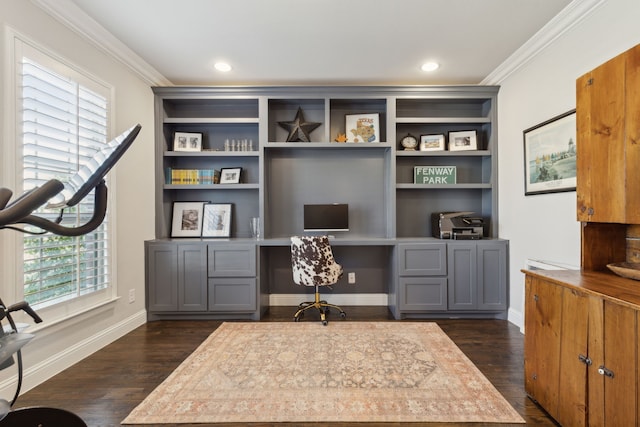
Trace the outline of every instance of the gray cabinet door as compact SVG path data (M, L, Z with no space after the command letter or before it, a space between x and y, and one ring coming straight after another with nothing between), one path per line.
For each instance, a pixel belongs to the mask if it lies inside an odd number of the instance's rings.
M446 243L406 243L398 245L398 267L400 276L443 276L447 274L447 265L446 261L447 247Z
M399 309L406 312L413 311L423 312L428 311L445 311L447 308L447 281L446 277L401 277L399 280Z
M148 244L146 248L147 288L148 308L149 312L157 312L176 311L178 306L177 277L178 279L177 258L177 245L168 243L170 244Z
M211 278L208 280L209 294L209 310L217 312L226 312L255 311L257 308L257 293L256 284L257 282L255 278Z
M206 274L207 250L206 245L198 244L190 245L180 244L177 249L178 253L178 311L207 311L207 278Z
M478 280L477 284L478 294L478 309L492 311L507 309L507 300L508 246L508 241L487 241L478 244Z
M448 267L449 271L448 298L448 308L451 310L476 310L478 305L476 288L477 284L477 243L451 242L448 246Z
M256 249L255 245L243 244L208 244L208 277L256 277Z

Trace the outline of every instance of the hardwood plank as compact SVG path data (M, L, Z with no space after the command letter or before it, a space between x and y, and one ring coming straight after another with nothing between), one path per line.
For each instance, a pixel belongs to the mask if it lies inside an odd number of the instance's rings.
M17 400L16 407L35 406L48 406L66 409L78 414L89 426L116 426L202 342L223 322L217 321L199 321L180 320L149 322L23 395ZM524 390L524 339L518 328L504 320L448 320L435 320L447 334L494 385L530 425L545 426L558 425L528 397ZM344 307L348 316L347 321L393 321L387 307ZM295 309L291 307L272 307L262 321L268 322L291 321ZM367 426L399 426L399 423L358 423ZM428 423L418 423L411 426L453 426L456 424ZM278 424L255 422L255 426L270 426ZM315 321L311 312L303 321ZM331 423L337 427L357 424ZM318 427L319 423L308 423L309 427ZM231 426L235 424L217 424L218 427ZM330 321L341 321L330 315ZM492 424L466 424L487 426Z

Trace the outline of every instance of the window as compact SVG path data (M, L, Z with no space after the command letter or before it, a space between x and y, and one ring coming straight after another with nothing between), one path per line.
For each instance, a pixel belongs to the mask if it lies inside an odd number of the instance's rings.
M17 70L18 130L22 153L22 182L24 192L54 178L65 182L108 141L109 89L25 43L19 43L20 49L16 49ZM23 240L23 299L37 307L47 306L110 288L110 253L109 224L108 215L102 225L91 233L77 237L67 237L47 234L25 234ZM82 225L93 215L93 192L78 204L65 210L62 224L68 226ZM59 212L40 208L38 215L56 219ZM26 227L28 231L39 232L36 227Z

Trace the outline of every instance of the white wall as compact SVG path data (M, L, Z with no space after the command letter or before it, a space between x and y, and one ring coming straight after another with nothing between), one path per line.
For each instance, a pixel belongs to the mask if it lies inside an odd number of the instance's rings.
M500 237L510 240L510 321L522 327L523 321L524 275L520 272L527 258L549 260L580 266L580 224L576 219L576 192L524 196L523 130L575 108L575 81L581 75L640 42L640 2L636 0L605 0L581 21L558 38L525 65L499 83L501 87L499 95L499 193Z
M112 172L116 176L115 185L109 186L110 208L115 214L116 240L115 244L116 283L120 299L106 306L54 325L47 324L36 332L36 338L24 348L23 354L27 374L23 390L28 389L145 322L146 316L144 301L144 258L143 241L154 237L154 202L153 95L148 83L124 65L55 20L28 0L0 0L0 23L2 27L0 51L3 65L0 69L0 97L5 111L13 106L11 100L13 93L7 71L8 34L4 31L7 26L41 45L49 48L57 55L79 66L91 74L115 87L114 124L114 136L137 123L142 125L142 132ZM7 249L12 247L7 241L16 238L17 233L1 230L0 235L0 291L6 304L13 303L12 297L12 265L2 265L11 255ZM0 397L10 398L16 370L9 369L2 372L0 387ZM4 114L0 114L0 156L4 155L9 144L13 144L13 138L5 129L9 127ZM10 187L6 172L7 155L1 161L6 171L0 171L0 186ZM130 304L128 298L130 288L136 292L136 301Z

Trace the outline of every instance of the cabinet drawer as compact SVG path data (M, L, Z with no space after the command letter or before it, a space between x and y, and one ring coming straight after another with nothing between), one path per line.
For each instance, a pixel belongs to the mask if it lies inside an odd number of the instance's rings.
M208 277L256 277L256 250L255 245L232 244L218 245L209 244L208 247Z
M446 256L447 250L446 243L417 243L415 244L399 244L398 247L398 270L400 276L442 276L447 274L447 269Z
M254 311L257 307L256 278L210 278L208 281L208 311L223 312Z
M443 277L442 278L430 277L401 277L399 280L399 309L405 311L443 311L447 309L447 279Z

